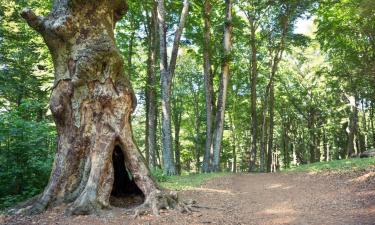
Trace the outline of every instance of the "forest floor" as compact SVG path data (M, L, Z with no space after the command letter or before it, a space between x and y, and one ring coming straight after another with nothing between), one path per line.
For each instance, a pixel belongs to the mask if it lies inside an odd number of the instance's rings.
M359 224L375 224L375 167L373 166L368 169L354 172L329 172L319 173L297 172L266 174L230 174L209 180L199 187L189 188L180 192L181 199L192 199L197 201L197 207L192 214L182 214L176 211L163 211L160 217L148 215L136 219L132 219L131 215L125 213L125 209L117 208L105 212L100 216L86 216L64 217L59 208L31 217L10 217L0 216L0 224L77 224L81 225L90 224L187 224L297 224L314 224L319 225L340 224L344 225Z

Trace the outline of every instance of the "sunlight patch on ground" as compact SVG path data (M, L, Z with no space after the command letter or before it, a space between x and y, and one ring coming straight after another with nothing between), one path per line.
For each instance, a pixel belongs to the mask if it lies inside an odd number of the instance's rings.
M370 177L375 176L375 172L372 171L356 178L349 180L352 182L363 182L370 178Z
M188 189L190 190L199 191L208 192L221 193L225 194L234 195L234 193L230 192L232 191L226 190L215 189L209 188L198 188L196 187L194 188L195 187Z
M282 184L272 184L266 189L272 189L281 188L282 186Z

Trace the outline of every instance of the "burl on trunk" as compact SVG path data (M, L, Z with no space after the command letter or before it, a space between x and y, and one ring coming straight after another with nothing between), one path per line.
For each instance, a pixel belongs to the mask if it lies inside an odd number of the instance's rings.
M132 184L144 194L144 203L138 209L143 211L150 208L154 214L158 214L159 209L173 207L178 205L177 194L161 190L151 176L148 168L133 139L130 118L136 104L134 94L128 78L124 73L122 57L115 43L114 32L115 24L126 14L127 6L125 0L54 0L53 7L50 13L44 17L38 16L28 9L23 10L21 16L25 18L29 25L43 36L52 56L55 70L55 80L50 101L50 107L58 130L58 147L49 183L42 194L15 212L31 214L41 212L47 208L66 203L68 214L84 214L97 213L102 209L110 207L110 200L111 193L121 193L121 188L129 188ZM132 174L132 179L126 176L116 175L115 168L125 168Z

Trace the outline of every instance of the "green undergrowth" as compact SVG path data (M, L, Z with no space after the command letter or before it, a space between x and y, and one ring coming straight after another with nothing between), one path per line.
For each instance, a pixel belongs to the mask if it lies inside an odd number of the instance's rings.
M364 170L369 168L373 166L375 166L375 158L351 158L353 159L336 160L328 162L322 162L303 165L302 165L285 170L283 171L286 172L325 172L329 171L338 172L344 172L353 171Z
M159 174L156 178L155 173L156 172L153 172L154 176L162 187L172 190L188 190L192 188L201 186L204 182L211 180L211 179L223 176L230 174L228 173L223 172L221 173L212 173L192 174L184 173L180 176L166 176L160 177Z

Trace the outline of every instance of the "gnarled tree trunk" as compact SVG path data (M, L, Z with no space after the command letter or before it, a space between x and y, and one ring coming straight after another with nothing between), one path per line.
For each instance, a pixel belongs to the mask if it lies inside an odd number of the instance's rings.
M141 191L146 199L141 208L151 207L156 214L161 207L175 206L177 202L177 196L173 194L164 194L152 178L148 168L133 139L130 117L136 105L134 94L128 78L124 74L123 59L115 44L114 31L115 24L127 12L127 6L125 0L100 0L96 1L86 0L55 0L51 12L45 17L36 16L30 9L23 10L22 15L27 21L30 26L42 35L52 55L55 71L55 80L50 101L50 107L57 127L58 137L58 147L49 183L42 194L14 213L24 213L31 214L41 212L45 209L63 203L68 203L67 212L71 214L81 214L98 213L101 209L110 207L109 201L111 194L122 193L131 186ZM126 168L132 174L132 179L125 179L116 168ZM167 204L158 204L162 202Z

